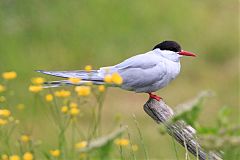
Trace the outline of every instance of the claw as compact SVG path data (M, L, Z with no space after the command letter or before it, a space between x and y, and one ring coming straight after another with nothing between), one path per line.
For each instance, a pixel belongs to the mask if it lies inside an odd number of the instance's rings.
M161 97L151 93L147 93L149 94L149 98L154 99L158 101L160 101L162 98Z

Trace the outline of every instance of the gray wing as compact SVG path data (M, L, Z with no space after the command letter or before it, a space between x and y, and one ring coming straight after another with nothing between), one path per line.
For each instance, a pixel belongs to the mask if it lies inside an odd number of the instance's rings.
M134 68L142 68L142 69L146 68L150 68L157 64L158 62L159 64L159 56L155 55L152 51L148 52L144 54L140 54L132 57L114 66L119 69Z
M150 52L148 52L148 53L135 56L128 59L119 64L112 67L111 66L111 70L117 71L122 77L123 79L123 83L122 88L128 90L132 90L138 92L141 88L150 87L156 83L162 80L166 74L166 69L165 65L162 60L162 58Z

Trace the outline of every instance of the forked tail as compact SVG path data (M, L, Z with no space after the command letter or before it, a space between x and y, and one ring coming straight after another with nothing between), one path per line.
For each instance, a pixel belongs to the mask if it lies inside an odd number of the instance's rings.
M81 81L74 83L69 80L51 81L46 82L43 84L45 84L44 88L58 87L62 86L73 85L79 86L80 85L86 85L89 83L91 83L95 85L99 85L104 84L104 79L102 75L100 74L99 74L98 70L93 70L89 72L83 70L69 71L49 71L37 70L37 72L58 77L67 78L79 78Z

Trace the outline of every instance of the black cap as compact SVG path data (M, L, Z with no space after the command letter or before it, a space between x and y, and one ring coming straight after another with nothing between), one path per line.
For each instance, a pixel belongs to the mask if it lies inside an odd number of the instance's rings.
M161 50L167 50L175 52L180 52L181 51L181 47L177 42L173 41L164 41L156 45L153 49L153 50L159 48Z

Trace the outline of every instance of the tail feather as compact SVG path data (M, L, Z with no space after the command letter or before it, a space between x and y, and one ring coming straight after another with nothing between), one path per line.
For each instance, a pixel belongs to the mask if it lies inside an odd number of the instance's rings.
M104 77L99 76L98 70L93 70L89 72L83 70L67 71L51 71L37 70L37 72L58 77L67 78L79 78L83 80L92 81L98 81L103 82Z
M61 80L59 81L49 81L44 83L44 85L45 83L44 88L51 88L65 86L77 86L88 85L88 83L91 83L95 85L100 85L104 84L104 82L94 81L84 81L86 80L81 81L78 83L73 83L67 80Z
M98 70L93 70L89 72L83 70L67 71L51 71L37 70L37 72L58 77L67 78L79 78L82 80L78 83L72 83L68 80L53 81L45 82L45 84L44 88L48 88L65 86L74 85L79 86L83 85L87 85L87 83L91 82L92 84L99 85L104 84L104 79L103 77L99 75Z

